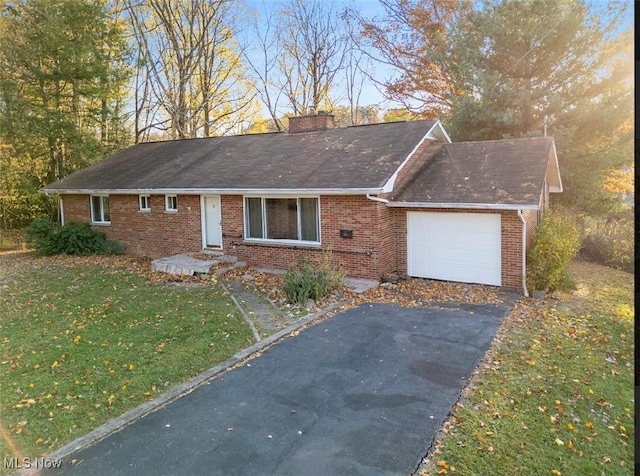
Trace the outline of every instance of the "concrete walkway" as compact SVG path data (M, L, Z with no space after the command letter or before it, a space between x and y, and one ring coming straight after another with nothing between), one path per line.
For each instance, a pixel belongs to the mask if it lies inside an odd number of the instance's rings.
M244 314L245 320L250 320L254 325L257 335L254 332L254 337L259 341L265 337L283 329L289 326L301 317L284 313L265 297L252 290L249 286L234 280L225 280L220 283L225 287L240 310Z
M229 293L245 319L250 325L257 341L262 339L291 325L303 317L292 312L287 312L279 308L265 296L253 288L251 284L247 284L220 276L220 282L225 289ZM344 278L344 285L354 293L362 293L371 288L378 285L378 282L370 280L350 278Z

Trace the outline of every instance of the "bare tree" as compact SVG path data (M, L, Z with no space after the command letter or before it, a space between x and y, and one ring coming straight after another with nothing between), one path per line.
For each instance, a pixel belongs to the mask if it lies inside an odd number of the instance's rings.
M265 4L264 18L256 18L253 28L252 49L245 50L245 59L254 77L259 96L278 130L283 130L282 118L287 114L301 115L307 112L308 108L329 109L345 96L342 92L344 78L343 74L350 40L343 17L334 4L321 0L285 0L278 10L269 9Z
M243 114L251 107L254 97L248 91L244 67L241 62L241 51L234 38L232 27L232 8L238 5L237 0L153 0L137 3L132 0L126 0L137 44L142 56L138 66L144 66L144 73L139 75L139 88L136 92L136 133L140 134L149 129L165 130L171 138L183 138L226 134L247 118Z
M336 76L343 66L347 47L347 35L339 14L333 4L317 0L291 0L285 5L281 18L278 34L282 50L279 59L279 69L284 78L284 90L290 105L296 115L305 113L307 107L320 108L329 97L330 89L336 80Z
M253 16L252 32L253 36L250 47L243 49L244 60L251 72L255 78L254 84L259 98L266 108L277 131L287 129L282 120L283 116L279 109L284 90L278 74L278 54L273 52L281 51L275 33L274 15L278 13L273 10L265 11L265 17L261 19L258 12Z

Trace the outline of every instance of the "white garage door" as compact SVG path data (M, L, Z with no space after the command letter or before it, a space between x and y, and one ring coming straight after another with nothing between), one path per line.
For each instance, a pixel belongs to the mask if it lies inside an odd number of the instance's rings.
M409 276L461 282L501 285L501 216L497 214L415 212L414 212L407 212L407 259Z

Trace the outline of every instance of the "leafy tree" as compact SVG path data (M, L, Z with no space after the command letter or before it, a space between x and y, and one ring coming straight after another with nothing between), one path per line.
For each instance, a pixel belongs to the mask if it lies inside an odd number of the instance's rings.
M407 121L420 119L420 115L403 108L394 108L386 111L383 117L383 122Z
M127 74L127 51L121 23L113 18L104 0L32 0L27 2L5 2L0 13L0 169L3 173L0 188L2 222L4 226L18 226L25 223L38 212L48 212L37 189L95 161L104 155L122 147L128 140L122 120L123 89Z
M480 140L548 134L555 137L566 191L559 199L566 205L593 213L602 213L611 209L618 197L603 187L603 179L614 170L631 164L633 104L631 79L633 74L630 31L619 33L624 15L624 4L609 3L606 10L595 10L579 0L540 0L532 2L517 0L486 0L470 14L451 37L450 46L456 57L465 59L454 82L465 94L452 98L452 109L445 122L454 140Z
M364 51L381 63L398 72L397 76L385 79L371 78L375 82L382 86L388 99L402 104L407 110L427 118L436 117L441 110L449 108L453 99L460 92L456 86L455 77L460 59L449 48L448 39L452 29L463 23L472 3L465 0L380 0L386 15L382 18L368 19L351 12L360 24ZM378 51L376 56L370 51Z
M611 177L629 168L632 162L633 126L631 31L623 31L627 4L615 1L591 6L581 0L485 0L478 2L435 0L381 0L387 13L385 18L361 22L364 35L377 50L383 62L396 68L400 76L384 83L388 97L401 102L409 110L427 117L441 116L453 140L482 140L529 136L551 135L555 137L566 192L555 198L568 206L590 213L602 213L613 210L621 195L611 191Z
M527 285L533 290L553 291L557 289L567 290L572 287L571 277L566 269L570 261L574 258L580 247L580 235L574 219L567 215L549 211L545 215L536 232L535 241L532 248L527 254L528 267L527 272Z

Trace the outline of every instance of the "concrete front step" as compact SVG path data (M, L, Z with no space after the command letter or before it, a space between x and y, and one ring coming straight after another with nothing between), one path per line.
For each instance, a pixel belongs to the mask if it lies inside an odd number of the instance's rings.
M218 265L222 263L237 263L237 257L223 255L211 254L210 259L205 259L195 258L186 254L179 254L172 256L153 260L151 264L153 272L159 272L178 275L187 275L192 276L198 274L207 274L212 266Z

